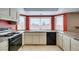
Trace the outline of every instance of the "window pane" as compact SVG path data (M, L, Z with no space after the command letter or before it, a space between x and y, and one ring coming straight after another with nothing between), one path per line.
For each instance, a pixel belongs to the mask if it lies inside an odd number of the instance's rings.
M41 17L41 30L51 30L51 17Z
M59 16L56 16L55 19L55 30L63 30L63 15Z
M19 16L18 21L18 30L25 30L25 17L23 16Z
M38 17L30 17L30 30L35 30L33 31L40 30L40 18Z
M42 31L45 30L43 31L47 30L51 30L51 17L30 17L30 30L35 31Z

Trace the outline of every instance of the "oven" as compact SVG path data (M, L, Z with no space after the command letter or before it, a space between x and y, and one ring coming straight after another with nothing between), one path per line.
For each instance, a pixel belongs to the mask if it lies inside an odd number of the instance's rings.
M17 35L13 37L8 39L8 46L9 44L8 49L10 51L17 51L22 45L22 34L18 34L20 35Z

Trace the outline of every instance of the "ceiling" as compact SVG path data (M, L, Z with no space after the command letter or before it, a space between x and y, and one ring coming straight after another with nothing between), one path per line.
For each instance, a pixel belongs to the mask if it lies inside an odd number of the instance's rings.
M54 15L64 13L77 12L79 12L79 8L17 8L17 9L20 14L29 15Z
M58 11L58 8L24 8L24 11Z

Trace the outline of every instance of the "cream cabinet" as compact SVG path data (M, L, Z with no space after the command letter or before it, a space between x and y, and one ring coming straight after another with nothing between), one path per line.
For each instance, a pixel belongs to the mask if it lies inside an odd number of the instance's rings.
M46 44L46 33L35 33L29 32L31 33L24 33L24 44Z
M63 46L63 37L61 33L57 33L57 44L61 49Z
M70 51L70 43L71 45L70 40L71 38L65 35L63 35L63 50L66 51Z
M10 12L9 8L0 8L0 15L3 15L5 18L5 16L9 16L10 15L9 12Z
M25 33L24 36L24 44L39 44L40 40L39 37L39 33Z
M24 44L32 44L33 36L29 34L32 34L30 33L24 33Z
M46 33L40 33L40 44L46 44Z
M22 47L24 44L24 33L22 33Z
M12 19L16 19L17 17L17 13L16 8L10 8L10 15Z
M40 39L39 38L39 33L31 33L33 40L32 39L32 44L39 44Z
M32 36L25 36L24 39L24 43L27 44L33 44L32 40L33 40Z
M71 51L79 51L79 40L78 40L71 38Z
M32 40L33 44L39 44L40 43L40 39L38 35L34 35L33 38L33 42Z
M4 40L3 42L0 42L0 51L8 51L8 40Z

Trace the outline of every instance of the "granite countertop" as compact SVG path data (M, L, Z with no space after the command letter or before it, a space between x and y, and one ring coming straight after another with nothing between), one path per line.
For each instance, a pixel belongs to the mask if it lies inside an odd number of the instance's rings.
M17 35L24 33L24 31L17 31L16 34L15 34L12 36L6 38L11 38Z
M79 41L79 32L59 32L62 33L62 34L74 39Z
M20 31L24 31L25 33L30 32L37 32L35 33L42 32L57 32L54 30L36 30L38 31L32 30L17 30Z

